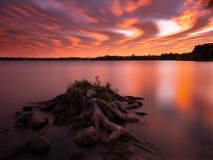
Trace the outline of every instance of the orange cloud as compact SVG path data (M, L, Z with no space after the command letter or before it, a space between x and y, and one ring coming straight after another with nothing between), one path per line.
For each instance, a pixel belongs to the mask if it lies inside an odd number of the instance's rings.
M176 18L174 18L181 27L181 31L184 31L189 29L193 27L195 24L197 20L197 17L195 16L197 13L197 11L192 11L186 10L182 15Z
M78 38L70 36L66 36L66 39L67 37L70 41L71 43L72 41L72 46L77 46L79 43L80 42L82 41Z
M205 26L190 34L188 35L193 36L199 34L205 33L208 32L213 31L213 17L212 19L211 17L210 22L207 26Z
M125 0L125 5L122 5L120 2L120 0L113 0L111 8L110 8L114 15L119 16L123 14L124 12L128 12L129 13L134 11L140 7L145 6L151 4L151 0L138 0L137 2L130 0Z
M129 27L133 24L138 22L138 20L134 18L133 19L129 19L124 21L123 22L118 24L118 27L124 28L128 28Z
M56 0L36 1L23 1L19 2L15 1L0 1L0 36L1 34L0 45L1 55L16 56L26 56L37 57L41 56L45 57L60 56L69 56L69 53L75 53L75 56L90 57L106 55L129 55L133 54L138 55L157 54L173 52L181 53L192 51L194 45L212 42L213 24L212 10L204 8L205 4L202 5L201 0L177 0L173 1L169 0L160 1L148 0L93 0L88 3L84 1L74 0L66 0L60 1ZM166 31L160 36L162 30ZM163 21L167 23L158 24Z
M189 29L193 27L196 23L198 18L202 16L203 16L209 12L200 8L204 5L202 5L202 1L196 1L196 2L191 0L187 0L183 5L185 9L183 13L179 16L174 18L174 20L176 20L181 27L182 28L181 31L184 31Z
M131 0L126 0L125 3L126 1L126 6L124 8L125 11L128 12L133 12L134 11L140 7L148 5L151 3L151 0L138 0L138 2L135 2Z
M52 40L53 45L57 47L63 46L62 45L62 44L60 40L56 39L54 40Z
M132 40L139 37L140 36L144 33L143 31L139 29L132 26L133 24L138 22L138 20L136 19L127 19L129 20L125 20L124 22L118 24L118 28L119 27L123 29L128 29L130 33L130 35L129 35L125 38L115 43L117 44L121 44L127 41Z
M89 32L84 30L80 30L80 32L87 35L87 36L95 38L97 41L96 41L91 44L95 46L99 45L104 41L108 40L109 38L109 37L103 34L93 32Z
M114 0L112 4L112 7L110 8L114 15L119 16L123 14L123 9L121 7L120 1L118 0Z

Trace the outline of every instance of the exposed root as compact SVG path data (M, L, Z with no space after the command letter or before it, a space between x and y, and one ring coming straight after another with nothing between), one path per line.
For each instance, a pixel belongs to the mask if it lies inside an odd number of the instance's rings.
M72 133L76 144L83 147L88 146L95 145L98 143L104 144L107 146L111 146L116 150L116 146L114 146L120 139L125 139L128 141L132 141L137 146L158 156L159 156L147 143L143 141L136 137L123 127L124 123L131 122L136 122L140 121L137 118L131 117L128 115L130 109L141 107L143 104L139 100L144 99L139 97L127 96L123 97L113 91L109 88L101 86L95 86L91 84L86 81L82 81L82 83L78 82L66 91L66 93L60 95L51 100L36 103L43 106L40 110L47 111L54 115L54 121L50 123L44 128L35 135L40 136L44 135L49 128L53 125L61 125L70 124ZM118 150L114 152L119 155L120 152L124 151L128 151L131 156L135 154L132 150L128 150L128 147L124 147L118 143ZM29 147L29 142L22 146L21 147L21 151ZM85 87L90 87L86 90ZM89 90L90 93L86 92ZM113 152L112 150L109 152Z
M86 92L74 92L63 94L58 96L52 100L44 102L40 102L37 104L41 104L46 105L41 109L49 111L53 114L60 120L60 115L65 116L63 120L68 120L71 115L73 120L71 123L75 126L83 126L79 123L87 121L92 123L87 123L86 128L81 128L76 134L74 140L78 145L83 146L93 145L97 143L103 143L108 144L117 140L121 137L125 137L134 142L137 146L150 152L156 155L158 155L154 150L148 147L147 143L139 139L130 133L123 127L119 125L125 122L138 122L139 120L130 116L129 118L127 109L137 108L143 105L139 100L138 102L139 97L133 97L131 96L123 97L115 93L111 90L108 90L106 96L113 96L113 101L108 102L103 99L97 98L86 98ZM102 89L101 91L106 91ZM87 125L90 124L90 126Z
M112 106L116 108L122 112L128 114L128 112L123 104L124 103L122 103L119 101L115 99L116 100L112 102Z
M134 101L134 102L133 104L132 102L124 107L127 109L133 109L141 107L143 104L142 103L138 101Z

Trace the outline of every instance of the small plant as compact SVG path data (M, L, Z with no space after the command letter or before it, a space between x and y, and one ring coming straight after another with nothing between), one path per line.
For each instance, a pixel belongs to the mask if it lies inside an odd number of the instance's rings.
M75 82L70 84L67 89L68 92L73 92L81 90L89 89L94 86L92 84L92 83L86 80L87 79L82 79L81 81L75 80Z
M110 89L111 85L108 81L106 84L106 88L109 89Z
M95 82L92 84L95 86L100 86L101 82L99 79L99 76L96 76L95 78Z
M72 85L73 87L82 88L91 86L92 84L85 79L81 80L82 81L75 80L75 83Z

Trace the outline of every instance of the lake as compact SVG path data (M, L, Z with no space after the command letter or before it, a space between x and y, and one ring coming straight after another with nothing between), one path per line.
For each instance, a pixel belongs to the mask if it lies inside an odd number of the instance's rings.
M51 99L60 94L65 92L68 86L76 79L80 80L85 79L94 82L97 75L101 81L104 86L108 81L112 84L112 88L122 95L128 95L144 97L143 103L143 107L131 111L130 114L139 119L139 123L126 124L126 128L137 137L149 143L160 153L164 155L167 159L178 160L213 160L213 62L170 61L0 61L0 157L13 149L31 139L35 132L28 129L18 130L14 128L15 117L15 112L20 110L31 102L45 101ZM43 159L68 159L69 155L82 149L77 147L68 133L69 127L52 127L44 136L52 143L49 155ZM145 151L133 146L138 156L145 159L162 159ZM101 159L97 156L92 149L85 151L90 155L90 159ZM50 114L36 110L35 109L34 113L52 119ZM147 112L150 115L144 116L140 116L133 113L137 111ZM37 157L27 154L19 158L32 159L37 159ZM10 129L6 132L2 130Z

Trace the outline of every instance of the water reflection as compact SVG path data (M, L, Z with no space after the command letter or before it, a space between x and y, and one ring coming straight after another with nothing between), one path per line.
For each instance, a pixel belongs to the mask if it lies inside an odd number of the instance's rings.
M17 135L13 128L14 124L13 116L15 111L20 109L26 102L33 101L41 101L53 98L53 97L66 91L67 86L76 79L87 79L94 82L95 76L99 76L103 86L108 80L112 85L112 89L118 88L119 95L131 95L145 97L144 106L137 111L143 111L150 114L145 117L134 115L135 110L130 113L140 119L139 123L127 125L128 129L137 136L153 144L158 148L160 152L170 155L169 159L200 159L209 159L213 158L213 101L213 63L193 62L168 62L148 61L144 62L140 61L98 62L75 62L71 62L0 62L0 69L0 129L10 128L10 133L7 135L0 135L0 150L6 146L13 146L20 140L21 142L25 140L20 132ZM157 159L149 154L140 150L141 156L147 158ZM14 143L14 135L19 136L16 143ZM54 157L54 153L50 152L49 158Z
M176 73L178 74L177 79L177 83L176 88L177 86L176 99L176 104L177 102L176 108L177 106L179 110L183 112L187 112L189 111L191 106L192 106L191 102L191 98L193 82L193 73L194 75L193 67L190 67L191 65L193 66L193 64L190 64L190 66L189 65L188 63L178 63L177 67L178 71L174 73ZM191 63L190 61L189 63Z
M177 84L178 82L179 74L178 70L177 63L167 62L163 63L159 62L161 63L158 63L158 68L157 66L158 72L158 89L157 93L158 95L158 99L159 103L163 104L162 106L163 108L167 107L171 107L172 103L174 102L176 97L176 93L178 89L179 88Z

